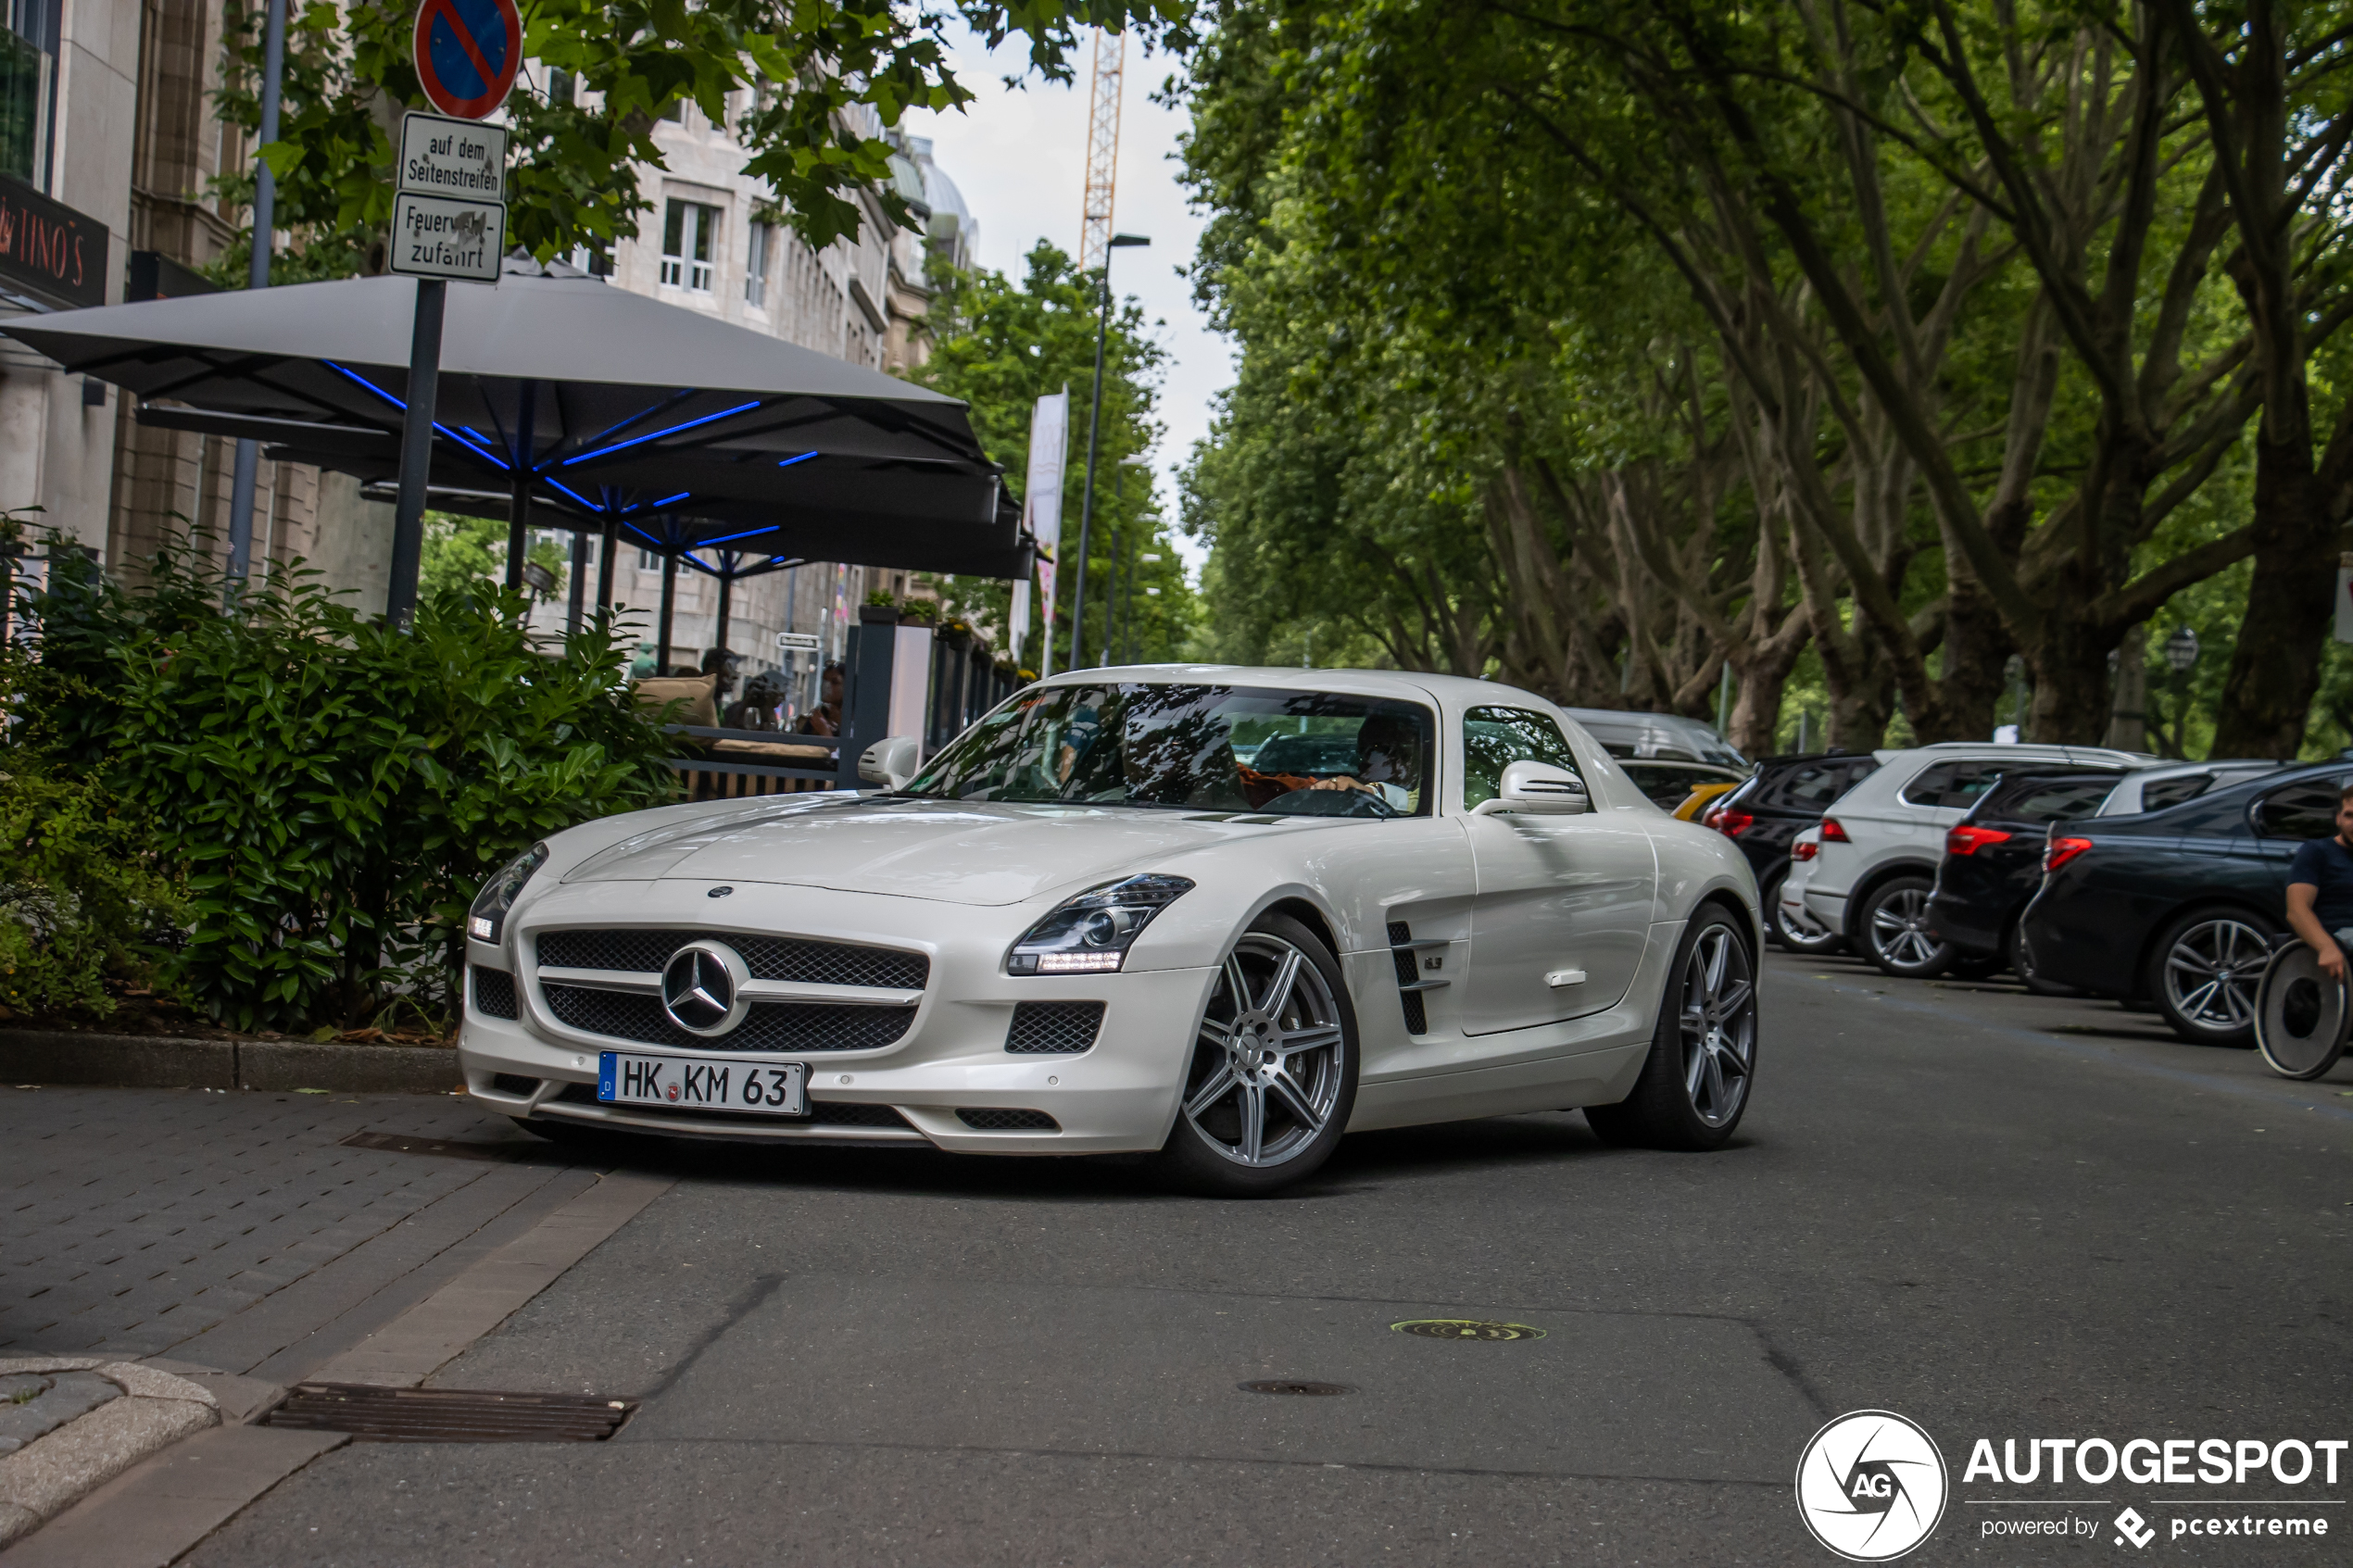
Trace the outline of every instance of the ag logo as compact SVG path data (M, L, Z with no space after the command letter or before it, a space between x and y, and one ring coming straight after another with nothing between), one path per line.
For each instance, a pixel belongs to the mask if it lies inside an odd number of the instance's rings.
M1854 1562L1881 1562L1904 1555L1928 1537L1941 1519L1948 1499L1947 1474L1939 1450L1924 1430L1904 1417L1887 1411L1863 1411L1839 1417L1817 1433L1800 1457L1795 1489L1802 1518L1818 1540L1839 1556Z

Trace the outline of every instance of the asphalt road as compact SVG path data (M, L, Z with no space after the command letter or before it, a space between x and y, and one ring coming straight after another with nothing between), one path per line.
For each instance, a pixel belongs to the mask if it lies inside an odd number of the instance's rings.
M1857 1408L1900 1411L1936 1437L1952 1478L1944 1523L1909 1562L2120 1559L2261 1563L2344 1561L2353 1453L2333 1485L2004 1485L1963 1478L1976 1438L2353 1438L2346 1329L2353 1310L2353 1063L2311 1085L2275 1081L2253 1056L2180 1045L2151 1017L1984 985L1889 982L1848 961L1775 958L1766 964L1766 1029L1756 1100L1734 1146L1702 1158L1604 1148L1568 1113L1356 1136L1311 1186L1280 1200L1227 1204L1164 1195L1132 1171L1096 1163L724 1150L666 1155L686 1178L437 1379L441 1386L635 1396L644 1406L610 1443L574 1446L355 1445L321 1460L245 1511L185 1561L213 1568L284 1564L1833 1562L1802 1526L1790 1479L1815 1428ZM2282 1514L2331 1520L2325 1540L2171 1538L2175 1518ZM1392 1333L1391 1323L1419 1317L1492 1318L1543 1329L1544 1338L1470 1344ZM1329 1397L1260 1396L1235 1385L1262 1377L1332 1381L1355 1391ZM2077 1538L1987 1537L1989 1520L2072 1518ZM2114 1539L2108 1520L2131 1504L2160 1532L2145 1550Z

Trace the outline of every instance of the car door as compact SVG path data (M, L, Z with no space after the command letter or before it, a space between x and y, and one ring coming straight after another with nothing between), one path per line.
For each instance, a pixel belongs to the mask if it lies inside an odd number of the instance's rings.
M1642 809L1612 809L1595 798L1593 809L1580 814L1488 813L1466 818L1477 878L1469 963L1457 1010L1466 1034L1483 1035L1558 1022L1609 1009L1626 996L1646 946L1656 879L1655 857ZM1494 798L1504 767L1516 760L1541 761L1584 776L1585 771L1553 717L1531 709L1498 706L1471 709L1465 716L1465 809Z

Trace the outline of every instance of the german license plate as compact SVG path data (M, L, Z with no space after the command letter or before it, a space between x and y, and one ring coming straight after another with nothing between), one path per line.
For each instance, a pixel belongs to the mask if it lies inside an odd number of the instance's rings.
M799 1116L809 1115L806 1095L806 1065L669 1055L640 1055L608 1051L601 1053L598 1097L600 1102Z

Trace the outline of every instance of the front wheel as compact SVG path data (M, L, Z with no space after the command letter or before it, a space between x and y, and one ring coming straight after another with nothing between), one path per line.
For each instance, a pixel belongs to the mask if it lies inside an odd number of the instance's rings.
M1928 930L1928 910L1934 885L1931 878L1920 875L1898 875L1882 884L1871 893L1860 912L1859 924L1866 954L1883 972L1897 978L1934 978L1951 966L1955 954L1950 945L1935 938Z
M2249 915L2230 908L2189 911L2172 922L2158 938L2153 955L2150 990L2158 1010L2177 1035L2194 1044L2239 1048L2253 1045L2258 987L2271 955L2271 931Z
M1356 1023L1338 962L1321 940L1302 922L1272 913L1254 921L1227 957L1197 1027L1176 1119L1160 1160L1176 1185L1216 1196L1247 1197L1269 1195L1305 1177L1327 1160L1350 1120L1357 1083L1359 1050Z
M1755 1064L1757 1017L1754 958L1742 927L1726 912L1711 904L1693 918L1679 947L1649 1052L1631 1095L1619 1104L1585 1107L1587 1122L1606 1143L1690 1151L1711 1151L1729 1140L1746 1110Z

